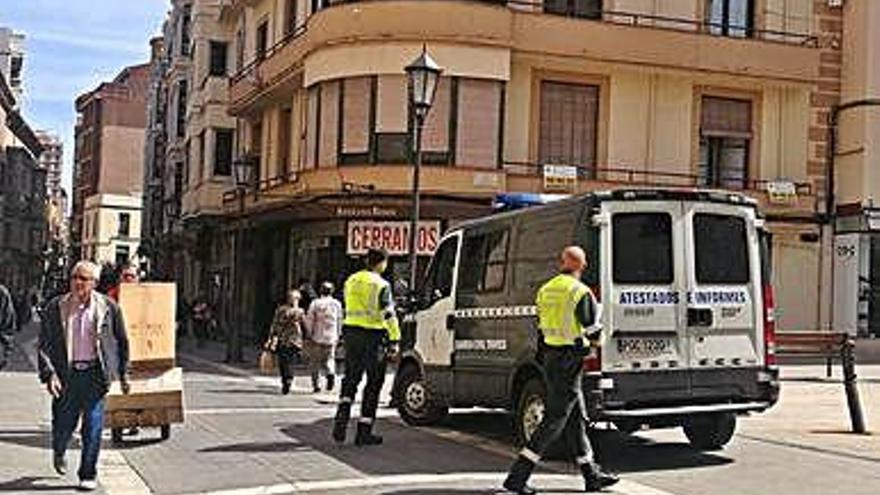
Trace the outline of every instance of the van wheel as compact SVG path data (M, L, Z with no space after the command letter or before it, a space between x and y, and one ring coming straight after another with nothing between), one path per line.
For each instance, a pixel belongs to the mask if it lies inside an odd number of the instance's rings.
M736 425L736 416L731 413L721 413L719 414L701 415L690 418L684 423L683 428L685 434L692 446L699 450L718 450L725 446L731 439L734 433Z
M526 444L537 429L544 417L546 404L545 400L546 394L545 386L540 378L531 378L521 388L516 402L515 417L516 443L521 446Z
M398 413L407 424L415 426L429 426L439 422L448 414L448 408L440 401L439 397L430 384L424 377L418 367L410 364L404 367L399 373L398 386L396 402Z

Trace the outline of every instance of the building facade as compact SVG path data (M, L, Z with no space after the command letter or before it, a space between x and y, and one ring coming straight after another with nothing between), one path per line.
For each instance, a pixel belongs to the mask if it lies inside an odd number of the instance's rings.
M67 218L68 198L66 191L62 188L61 181L63 169L63 145L61 140L56 134L42 130L35 133L43 149L42 153L39 158L39 167L46 172L46 193L47 203L46 210L47 230L45 262L45 293L55 293L64 289L68 262L69 239L68 216Z
M135 202L140 206L143 187L144 144L146 124L146 106L149 81L149 63L126 68L111 82L102 83L96 89L77 98L76 103L78 118L75 130L75 155L72 201L71 233L72 253L75 258L83 257L93 259L98 253L93 234L89 233L85 212L88 205L99 208L107 204L111 216L115 210L115 202L106 203L100 199L91 199L99 195L124 196L131 198L126 203L126 207ZM137 236L141 233L138 225Z
M16 295L28 294L39 289L42 283L46 230L46 173L37 165L37 159L43 150L35 134L18 112L14 94L6 82L5 74L0 73L0 283L5 285Z
M223 202L233 232L242 232L237 283L245 287L238 302L257 333L283 289L301 282L342 281L373 231L396 238L409 215L411 117L403 68L424 46L445 70L424 133L425 166L422 173L424 237L461 219L488 212L494 195L505 192L578 192L626 186L709 187L744 191L760 200L772 235L779 329L792 330L827 328L830 324L829 256L832 240L826 203L827 116L840 99L844 9L826 0L716 0L466 1L448 0L365 2L349 1L233 0L224 7L223 20L232 36L233 74L229 94L230 113L239 118L236 135L236 157L258 163L256 185L243 200L230 189ZM406 245L400 245L392 264L396 279L406 279Z
M6 80L8 87L15 99L16 108L19 109L23 102L24 94L23 70L25 58L25 35L14 31L6 27L0 27L0 71Z
M62 190L61 181L63 166L63 143L58 135L44 130L39 130L35 133L43 148L43 152L39 158L39 166L47 171L47 179L46 183L47 191L47 196L52 197L60 196Z
M140 244L142 199L139 195L99 194L88 197L85 204L82 246L84 257L100 264L110 264L119 266L129 263L139 263L138 249Z

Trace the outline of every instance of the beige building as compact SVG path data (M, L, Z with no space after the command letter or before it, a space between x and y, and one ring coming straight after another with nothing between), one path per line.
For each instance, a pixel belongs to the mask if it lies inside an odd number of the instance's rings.
M127 263L137 263L137 254L140 240L142 203L139 195L98 194L89 197L86 201L84 213L84 222L82 246L84 257L101 264L110 263L120 266Z
M240 118L237 149L242 157L259 160L258 192L246 198L246 226L241 252L243 303L261 329L265 307L285 286L328 279L336 281L354 266L350 227L360 221L383 228L408 217L410 178L408 136L411 128L403 68L425 45L445 72L426 126L423 218L443 224L486 212L494 195L503 192L553 192L552 164L575 168L574 192L626 186L697 186L743 190L761 201L773 238L774 276L777 288L778 326L785 330L827 328L830 321L828 255L831 242L825 211L827 116L839 99L844 10L825 0L719 0L465 1L307 2L291 0L232 0L222 16L235 41L232 49L237 70L230 83L230 113ZM229 217L238 217L239 204L230 192L225 203ZM400 255L393 264L398 276L405 278L406 258Z

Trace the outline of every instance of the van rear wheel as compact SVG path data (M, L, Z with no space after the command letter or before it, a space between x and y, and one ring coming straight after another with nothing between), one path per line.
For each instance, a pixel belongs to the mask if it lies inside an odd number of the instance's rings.
M544 417L546 405L546 392L545 387L541 379L537 378L530 378L525 383L520 390L516 403L515 416L516 444L520 446L525 445L530 439L537 429Z
M692 446L700 450L718 450L724 447L731 439L734 433L736 425L736 416L732 413L719 413L715 414L702 415L689 418L683 425L683 429L685 434Z
M447 415L448 409L440 400L437 394L417 366L411 364L406 366L399 372L398 385L396 392L397 396L395 401L399 415L407 424L415 426L430 426L438 423Z

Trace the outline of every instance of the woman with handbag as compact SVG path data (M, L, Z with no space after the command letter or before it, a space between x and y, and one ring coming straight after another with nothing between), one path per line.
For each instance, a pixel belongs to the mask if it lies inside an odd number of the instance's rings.
M281 393L286 395L290 392L293 376L291 368L294 363L299 362L303 344L303 323L306 312L300 307L301 293L297 290L292 290L288 293L287 302L279 306L275 312L268 339L264 348L276 354L282 385Z

